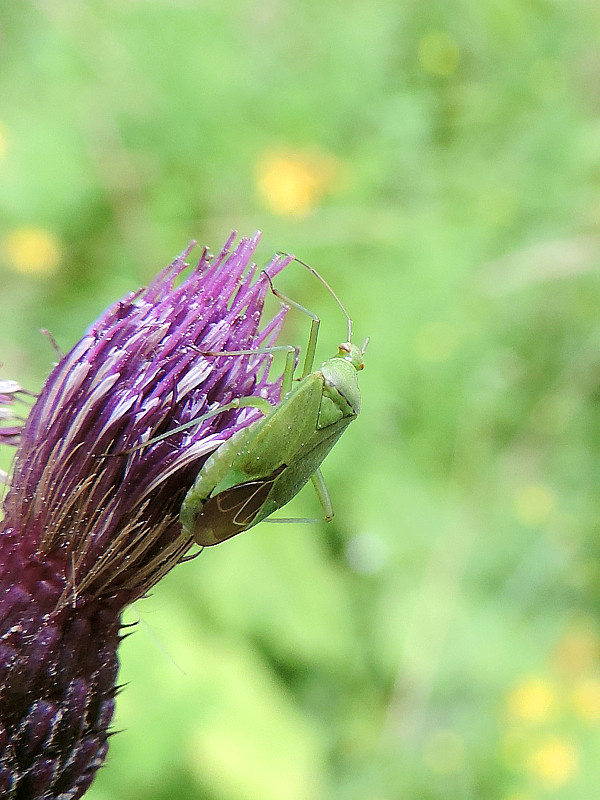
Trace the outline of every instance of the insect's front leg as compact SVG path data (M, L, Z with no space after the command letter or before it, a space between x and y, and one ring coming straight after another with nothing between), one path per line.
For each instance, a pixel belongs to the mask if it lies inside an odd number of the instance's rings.
M297 361L299 357L300 349L292 345L279 345L252 349L233 351L203 351L194 346L193 348L202 356L216 357L237 356L261 354L272 354L278 352L286 352L286 357L282 379L281 398L285 397L291 391L293 383L293 378Z
M311 318L311 326L308 343L306 349L301 377L302 379L312 372L313 368L316 351L320 321L319 317L308 309L280 292L273 284L271 279L267 272L263 271L269 283L271 291L283 304L297 309ZM291 390L291 376L290 379L290 386L286 392L282 392L282 396ZM284 371L284 385L285 387L286 375Z

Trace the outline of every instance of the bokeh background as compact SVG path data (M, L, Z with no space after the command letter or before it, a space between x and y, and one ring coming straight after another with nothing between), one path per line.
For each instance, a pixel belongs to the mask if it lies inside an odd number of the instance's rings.
M5 0L0 6L0 375L37 391L56 356L41 327L66 351L109 303L145 283L193 238L217 251L231 230L264 232L258 260L291 250L323 272L353 313L357 340L371 336L362 382L363 412L323 467L337 513L331 525L260 526L175 570L127 615L140 623L121 648L123 682L108 762L87 796L92 800L397 800L496 800L589 799L600 785L600 457L600 6L590 0L484 0L478 3L300 0L201 2L191 0ZM328 357L345 334L343 317L319 284L296 264L281 279L279 288L323 317L319 356ZM292 503L291 515L315 516L317 502L307 490ZM304 344L307 319L291 313L285 338Z

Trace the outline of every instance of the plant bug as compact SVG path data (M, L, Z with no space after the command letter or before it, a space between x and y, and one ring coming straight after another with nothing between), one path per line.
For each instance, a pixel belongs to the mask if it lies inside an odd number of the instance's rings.
M199 418L196 422L227 410L246 406L258 408L263 416L235 434L215 451L204 464L181 506L180 517L184 533L191 535L199 546L211 546L222 542L254 526L288 503L311 478L327 520L333 519L333 510L319 467L350 422L358 416L360 405L358 371L363 369L367 339L361 349L352 343L352 322L340 300L323 278L309 265L295 258L320 280L331 294L347 318L347 340L339 345L338 353L313 372L313 367L320 321L318 317L274 288L268 273L264 272L273 293L284 303L308 314L313 319L300 379L294 386L294 372L299 350L293 346L273 347L250 351L235 351L203 354L207 356L231 356L287 350L279 405L275 407L257 397L239 398ZM277 519L272 522L291 522L296 520Z

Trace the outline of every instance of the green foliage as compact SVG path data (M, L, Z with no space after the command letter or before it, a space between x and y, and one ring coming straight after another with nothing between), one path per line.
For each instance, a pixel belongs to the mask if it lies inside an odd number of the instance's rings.
M357 342L370 335L361 416L323 464L337 517L328 527L262 525L173 572L137 610L144 623L123 645L120 701L108 763L89 793L89 799L330 800L530 800L592 797L597 790L600 737L600 549L598 542L600 459L599 103L598 8L591 0L462 4L396 2L225 3L54 0L0 5L0 355L3 376L32 389L40 386L55 354L37 330L47 327L66 350L110 302L146 281L193 237L217 250L231 229L266 231L260 257L288 249L320 270L352 311ZM302 269L289 268L279 288L323 318L318 358L335 351L344 324L338 309ZM288 507L290 517L319 513L308 489ZM284 338L303 345L307 334L304 316L292 314Z

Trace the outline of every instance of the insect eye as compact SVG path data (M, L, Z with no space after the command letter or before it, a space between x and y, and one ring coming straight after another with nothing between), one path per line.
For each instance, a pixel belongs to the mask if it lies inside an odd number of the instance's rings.
M350 345L348 342L344 342L339 345L339 351L341 352L350 353L351 349Z

